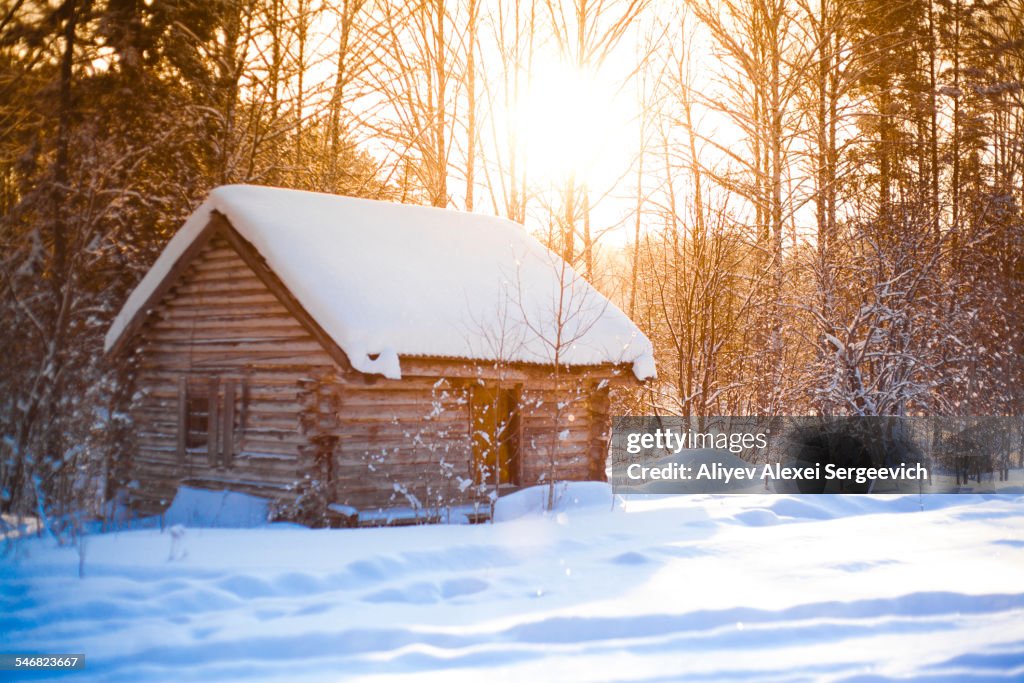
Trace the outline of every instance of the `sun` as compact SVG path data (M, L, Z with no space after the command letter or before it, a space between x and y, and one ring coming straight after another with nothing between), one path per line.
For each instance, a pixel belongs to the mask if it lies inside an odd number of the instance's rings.
M635 116L631 115L620 85L599 73L581 70L556 60L536 67L520 110L520 133L523 137L530 176L539 181L560 184L572 177L575 182L597 185L615 182L630 166L629 142L633 142Z

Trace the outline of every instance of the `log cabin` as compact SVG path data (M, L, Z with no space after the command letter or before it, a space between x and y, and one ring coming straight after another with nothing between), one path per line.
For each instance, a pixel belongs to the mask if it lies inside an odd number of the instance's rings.
M609 390L624 383L641 382L655 374L652 345L629 318L519 225L503 219L441 209L258 186L216 187L173 237L118 313L105 338L106 355L132 384L131 439L124 455L130 501L139 512L156 513L168 506L180 486L235 490L274 500L279 516L314 523L371 523L412 514L419 520L488 500L517 487L558 480L604 479L610 427Z

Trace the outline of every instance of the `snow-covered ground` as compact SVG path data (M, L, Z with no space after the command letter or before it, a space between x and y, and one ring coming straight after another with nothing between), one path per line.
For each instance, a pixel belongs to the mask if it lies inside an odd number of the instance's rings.
M490 525L328 530L275 526L247 529L152 529L92 535L85 544L85 578L79 579L79 553L41 539L20 542L17 553L0 559L0 652L85 653L88 669L62 677L82 681L497 681L871 681L912 679L934 681L1024 680L1024 495L859 497L711 496L635 497L613 506L610 496L591 488L580 504L549 515L530 513L530 500L506 506L504 521Z

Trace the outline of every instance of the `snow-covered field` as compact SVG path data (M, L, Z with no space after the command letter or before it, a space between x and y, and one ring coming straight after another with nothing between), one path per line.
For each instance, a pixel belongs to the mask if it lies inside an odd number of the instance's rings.
M81 681L217 681L221 680L338 681L730 681L1024 680L1024 495L878 497L689 496L632 498L613 508L609 501L547 515L527 514L491 525L329 530L276 526L251 529L207 529L122 531L88 537L83 579L78 578L79 553L44 539L25 541L0 563L0 652L86 653L88 669L61 677ZM504 517L516 517L526 506L509 505ZM593 488L586 499L602 498Z

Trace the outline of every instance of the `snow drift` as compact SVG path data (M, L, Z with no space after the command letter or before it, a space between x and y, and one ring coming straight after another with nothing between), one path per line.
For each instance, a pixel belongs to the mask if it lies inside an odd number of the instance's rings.
M269 525L253 529L151 529L89 535L82 565L76 548L33 537L0 559L0 652L85 653L87 672L31 676L33 680L144 681L355 681L381 683L437 681L774 681L1010 681L1024 678L1024 496L635 496L612 513L607 487L571 487L561 501L583 505L564 514L526 514L499 524L320 530Z

